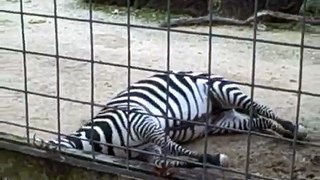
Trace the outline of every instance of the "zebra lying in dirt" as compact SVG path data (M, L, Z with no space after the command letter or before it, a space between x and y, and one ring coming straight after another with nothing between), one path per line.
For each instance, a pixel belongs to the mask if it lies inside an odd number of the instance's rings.
M99 112L93 119L93 121L89 120L76 131L67 136L61 138L61 147L69 148L73 148L85 151L91 151L91 147L97 152L109 155L121 157L127 157L127 151L123 149L113 147L112 145L126 147L134 147L138 149L152 151L161 154L172 154L178 156L185 156L195 159L199 162L203 162L206 157L207 163L218 166L228 166L229 162L228 155L221 153L207 155L184 148L179 143L189 142L199 138L204 137L206 130L205 126L195 125L192 122L202 123L206 123L206 115L208 111L209 120L208 124L217 126L209 128L208 136L227 133L235 133L230 130L220 129L221 128L226 128L238 130L248 130L250 117L249 115L251 105L253 110L252 131L261 131L270 129L285 137L292 138L295 126L292 122L283 120L277 117L269 107L251 100L249 96L242 92L235 83L219 75L210 75L205 73L189 72L176 72L169 75L160 73L141 80L130 85L130 90L127 89L121 92L109 101ZM152 163L158 168L175 167L183 167L190 168L200 166L191 163L173 160L169 160L165 161L159 157L143 155L136 152L129 152L131 158L143 160ZM58 139L44 141L40 146L54 151L58 146ZM306 133L300 132L297 137L301 139L306 136ZM130 103L128 111L128 96L130 96ZM92 136L94 143L88 143ZM103 145L99 143L107 143L111 145ZM168 107L165 105L168 100ZM165 130L168 129L167 136ZM167 114L167 118L163 118Z

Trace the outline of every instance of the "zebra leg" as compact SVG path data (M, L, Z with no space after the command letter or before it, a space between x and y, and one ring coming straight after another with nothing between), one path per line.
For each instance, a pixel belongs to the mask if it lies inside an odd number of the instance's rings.
M265 105L258 103L254 101L247 95L243 92L242 92L238 86L230 81L224 80L220 80L222 81L214 81L210 87L212 93L211 94L214 102L212 103L217 103L221 104L224 108L229 108L242 109L245 111L250 112L251 105L255 114L263 116L272 119L279 119L271 108Z
M208 154L206 155L193 151L184 148L180 145L174 142L170 137L166 135L163 129L162 129L154 123L153 124L151 119L151 121L146 121L150 123L146 123L142 131L141 136L146 140L157 145L162 149L178 156L185 156L196 159L200 162L204 162L205 157L206 158L208 163L218 166L227 166L229 161L227 155L218 153L219 154L211 155ZM166 162L162 160L157 160L156 162L155 160L155 165L162 168L167 166L176 167L194 167L194 165L181 163L177 164L171 161L165 161L168 163L164 163Z
M230 109L230 110L225 111L220 114L216 116L212 116L213 120L212 119L213 125L217 126L216 127L211 129L210 131L210 135L220 134L224 134L241 133L241 132L235 130L240 130L245 131L249 130L250 117L247 115L239 112L234 109ZM271 129L283 135L291 132L287 130L282 127L282 125L273 120L259 116L254 116L252 119L252 123L251 130L254 131L263 131L269 129Z
M291 132L293 133L291 134L293 134L295 130L295 126L292 122L280 119L281 118L275 118L274 120L278 123L285 129ZM250 116L250 112L249 110L239 109L234 109L238 112L244 114L248 116ZM258 113L253 113L253 117L257 117L256 118L260 116L256 114Z
M148 162L151 163L158 164L161 158L161 155L173 155L171 152L166 149L161 148L160 146L154 144L150 144L150 145L143 149L143 150L149 152L154 154L152 154L140 153L136 159L142 161ZM171 162L168 162L168 166L173 167L183 167L188 165L182 162L169 159L166 159ZM157 155L152 155L155 154ZM158 155L160 156L157 156Z
M279 124L286 130L290 132L291 133L289 133L285 135L282 135L285 137L291 139L295 138L294 137L295 130L296 126L293 122L285 120L279 119L274 120ZM303 140L307 138L308 134L305 128L305 127L300 124L298 124L298 128L297 139L299 140Z
M164 160L161 156L156 156L159 155L165 155L163 154L169 155L173 155L170 152L163 149L159 146L154 144L151 144L142 150L156 154L158 155L154 155L143 153L141 153L134 159L146 162L152 164L156 165L155 166L154 168L157 175L168 177L172 176L172 173L168 171L171 167L181 167L185 168L190 167L188 168L197 167L193 165L193 164L181 161L169 159Z
M285 120L280 118L276 118L275 121L280 124L283 128L291 132L290 133L288 136L284 136L291 139L293 139L294 138L294 134L296 129L296 124L294 122ZM305 140L303 139L307 138L308 134L305 127L303 126L304 125L298 124L298 128L297 137L298 140Z
M33 136L33 145L38 148L41 149L43 149L47 151L57 151L59 147L59 145L54 143L50 141L46 141L41 138L37 138L36 136L36 132ZM62 147L66 147L61 145L60 145Z
M249 96L242 92L238 86L230 81L224 80L220 80L218 81L214 81L210 87L212 93L211 93L213 100L213 104L221 104L225 108L233 108L238 110L236 111L242 111L249 116L251 107L253 108L253 114L256 118L258 115L275 120L279 124L287 131L290 131L292 135L288 136L288 137L292 138L295 131L296 127L293 123L289 121L283 120L277 116L273 110L269 107L265 105L256 102L252 100ZM298 139L304 139L308 134L302 130L305 130L300 124L299 127L302 131L298 133Z
M230 129L241 130L249 130L249 128L250 116L242 111L239 111L234 109L230 109L230 110L222 112L219 116L213 117L215 118L213 121L215 126L218 126L218 128L215 128L210 131L210 135L219 134L233 133L236 132ZM282 120L280 124L278 121L255 115L252 119L252 123L251 130L256 131L263 132L266 130L270 129L274 131L280 135L287 138L293 138L293 135L294 131L289 130L287 126L287 128L283 125L289 125L293 126L293 123L289 121ZM306 137L306 133L301 132L300 135L298 132L298 139L302 139ZM226 129L220 129L222 128L228 128Z
M287 133L283 134L282 135L287 138L293 139L294 138L294 134L296 125L293 122L285 120L278 118L274 119L274 120L277 124L281 126L281 130L282 129L286 130ZM303 126L299 124L298 126L299 126L297 135L297 139L300 140L305 139L307 136L307 134L306 130ZM249 119L250 117L250 112L245 110L240 109L236 109L237 112L244 114L248 116ZM255 118L262 117L256 114L253 114ZM281 131L280 129L279 131Z

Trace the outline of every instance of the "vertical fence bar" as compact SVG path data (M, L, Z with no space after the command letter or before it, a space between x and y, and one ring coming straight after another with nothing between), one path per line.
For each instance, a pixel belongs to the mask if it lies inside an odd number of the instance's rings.
M126 164L128 170L129 168L129 161L131 152L130 154L129 151L129 137L131 128L130 114L130 93L131 75L131 36L130 17L131 13L130 4L130 0L127 0L127 39L128 47L127 51L128 59L128 71L127 84L128 88L127 111L128 128L127 139L126 137L127 143L127 159Z
M60 75L59 50L59 44L58 35L59 37L58 31L57 6L57 0L54 0L54 21L55 39L56 59L56 82L57 100L57 117L58 135L58 140L59 145L58 147L60 152L61 150L61 146L60 148L61 140L61 133L60 110Z
M250 96L252 102L254 98L255 73L256 63L256 50L257 26L257 18L258 4L258 0L255 0L254 3L254 20L253 39L253 44L252 59L252 63L251 82L252 86L251 87L251 91ZM251 142L251 133L253 117L253 107L251 104L250 109L250 116L248 132L247 143L246 161L245 170L245 177L246 179L250 178L249 175L250 156Z
M21 15L20 13L21 23L21 27L22 45L23 64L24 78L24 83L25 101L25 112L26 124L26 128L27 142L30 143L30 139L29 124L29 111L28 96L28 92L27 73L27 66L26 49L25 34L24 27L24 23L23 4L23 0L20 0L20 9Z
M304 50L304 45L305 27L305 19L306 1L308 0L305 0L303 3L303 15L301 20L302 25L301 32L301 43L300 50L299 69L299 73L297 99L296 119L295 121L296 125L294 133L294 137L293 146L292 145L293 151L291 164L290 171L290 178L293 179L294 177L294 171L296 152L296 146L297 136L299 125L300 110L301 102L301 94L302 84L303 68Z
M212 26L213 12L212 8L213 8L212 0L210 0L208 1L209 11L209 28L208 53L208 80L209 82L212 81L210 77L211 73L212 59ZM207 162L207 158L208 140L208 125L210 116L209 113L210 109L209 102L210 101L209 98L207 98L207 106L206 115L205 132L205 136L204 155L203 170L203 174L202 179L205 180L207 179L207 168L206 164ZM208 89L207 96L208 97L209 97L210 90L210 86ZM212 83L208 83L209 85Z
M94 138L93 140L94 132L94 127L93 129L94 124L93 120L94 116L94 89L95 91L94 84L94 48L93 29L93 21L92 23L93 17L93 5L92 0L89 0L89 16L90 42L90 48L91 72L90 70L91 78L91 102L90 106L91 114L91 128L90 143L93 143L91 144L92 156L93 160L95 160L94 145Z
M165 123L165 143L167 143L167 137L169 134L169 125L170 125L168 117L169 103L169 92L170 74L171 74L170 69L170 56L171 52L170 49L171 35L170 26L167 26L167 60L166 64L167 68L166 67L167 72L167 76L166 83L167 83L166 90L166 106ZM167 0L167 6L166 19L168 24L170 24L171 18L171 7L170 9L171 0ZM164 157L165 163L166 165L167 159L167 155L165 152Z

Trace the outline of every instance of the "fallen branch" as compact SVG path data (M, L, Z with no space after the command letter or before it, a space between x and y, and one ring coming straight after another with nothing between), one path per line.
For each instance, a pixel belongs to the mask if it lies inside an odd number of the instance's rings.
M210 15L205 15L207 16L203 16L194 18L184 18L171 20L170 25L166 22L160 24L160 27L169 27L167 26L174 27L181 26L202 25L210 25ZM302 22L303 18L303 16L290 14L279 12L267 10L262 10L257 13L257 17L259 21L262 18L267 16L282 19L291 21ZM254 21L254 15L250 17L245 20L241 20L213 15L212 16L212 25L215 24L215 25L219 24L226 25L239 25L237 26L251 25ZM305 22L306 24L315 25L320 25L320 19L315 19L308 17L305 18Z

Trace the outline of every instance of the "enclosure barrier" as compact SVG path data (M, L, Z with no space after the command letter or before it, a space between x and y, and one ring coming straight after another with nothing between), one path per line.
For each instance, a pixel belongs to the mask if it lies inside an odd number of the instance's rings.
M54 6L54 15L48 15L35 13L25 12L23 6L23 0L20 0L20 11L4 10L0 9L0 13L20 14L21 20L22 49L17 49L6 47L0 47L1 51L11 51L23 54L24 89L13 88L0 85L1 89L23 93L25 94L25 114L26 120L24 125L4 121L0 119L0 124L5 124L26 129L26 139L19 138L3 133L0 134L0 147L1 151L7 150L42 158L48 159L84 168L95 171L114 174L122 174L133 177L145 179L162 179L162 177L156 176L151 167L146 163L129 160L129 156L125 159L95 154L93 151L87 155L76 150L66 149L59 149L58 153L47 152L46 150L38 149L32 146L30 130L35 130L57 135L60 143L61 131L60 116L60 101L67 101L77 103L91 105L91 121L94 116L94 106L103 107L104 105L94 103L94 65L114 66L128 69L128 76L127 80L128 88L131 83L131 70L137 70L155 72L173 73L170 68L170 33L173 32L192 34L209 37L208 48L208 73L211 74L212 56L212 38L222 38L233 39L243 41L249 41L253 43L252 62L251 83L235 82L236 84L251 86L251 99L254 99L254 92L255 88L260 88L293 93L297 94L296 126L299 122L301 95L320 97L320 94L303 91L301 91L303 63L303 55L304 49L320 50L320 47L304 45L305 23L305 14L303 13L301 33L301 40L300 44L288 43L257 39L257 5L258 0L255 0L255 16L253 32L253 38L245 38L227 35L216 34L212 33L212 22L209 23L209 33L203 33L172 29L170 27L164 28L130 24L130 0L127 0L127 23L119 23L94 20L92 15L93 7L91 0L89 2L89 19L74 18L61 16L57 15L57 1L53 0ZM299 76L298 90L266 86L255 84L256 42L285 46L300 47L300 53ZM135 66L131 66L131 45L130 36L131 28L141 28L167 32L167 70L163 71L150 68ZM94 60L93 23L127 27L128 57L127 65L97 61ZM171 178L176 179L216 179L221 178L221 171L231 174L237 174L238 179L271 179L249 173L249 159L251 143L251 136L254 135L286 141L292 142L292 159L290 169L290 178L294 179L294 169L297 143L305 144L319 148L320 144L301 141L297 141L297 128L296 128L293 140L259 133L251 131L251 122L248 131L240 131L248 133L247 144L247 156L245 170L241 172L226 168L216 167L203 162L203 169L199 170L194 170L176 169ZM60 96L60 87L59 62L61 58L73 61L85 62L91 64L91 101L87 102ZM88 22L90 25L90 48L91 55L90 59L85 59L66 56L61 56L59 52L58 23L58 19L83 22ZM27 54L56 58L56 96L35 92L28 90L27 80L28 79L26 57ZM24 16L34 16L50 18L54 18L55 36L55 54L40 53L27 50L25 36ZM28 95L36 95L57 100L57 131L50 131L33 127L29 125L29 112ZM150 154L160 156L153 153L126 147L117 147L128 150ZM166 18L169 25L170 20L170 0L167 0L167 12ZM209 128L214 126L207 123L193 122L189 122ZM217 173L210 173L206 171L208 167L217 169ZM208 140L208 136L206 133L204 152L206 155ZM209 5L210 9L208 13L212 14L212 1L210 0ZM304 13L306 6L306 1L303 2L303 11ZM168 112L168 92L167 94L167 114ZM164 157L167 159L177 159L173 157ZM252 109L250 115L252 121ZM102 144L99 141L94 143ZM128 110L130 108L128 100ZM104 145L115 146L111 144ZM232 179L237 179L233 176ZM195 162L191 163L200 164ZM174 119L180 121L180 119Z

